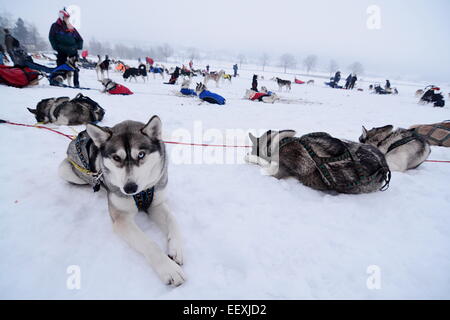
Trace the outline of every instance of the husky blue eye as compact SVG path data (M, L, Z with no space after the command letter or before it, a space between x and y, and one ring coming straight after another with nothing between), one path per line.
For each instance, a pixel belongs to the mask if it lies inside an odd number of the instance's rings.
M139 151L138 158L140 160L142 160L145 156L146 155L145 152L141 151L140 153Z

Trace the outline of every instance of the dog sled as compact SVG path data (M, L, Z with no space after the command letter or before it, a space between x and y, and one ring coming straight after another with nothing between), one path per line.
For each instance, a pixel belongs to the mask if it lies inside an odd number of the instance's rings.
M39 78L39 73L27 67L12 67L8 66L0 65L0 83L9 86L19 88L24 88L28 86L38 84Z
M414 129L414 132L426 139L430 145L446 147L450 147L450 120L439 123L418 125L411 126L410 129Z
M305 82L296 78L295 78L294 82L297 84L305 84Z
M422 96L419 101L419 103L433 103L435 108L436 107L444 107L445 103L444 98L441 92L439 87L433 85L429 85L431 86L428 86L423 90L424 92Z

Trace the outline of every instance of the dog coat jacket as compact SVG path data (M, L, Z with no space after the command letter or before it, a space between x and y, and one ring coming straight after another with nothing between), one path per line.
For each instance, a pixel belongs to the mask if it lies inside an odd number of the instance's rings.
M131 90L124 86L119 84L116 84L116 86L107 92L113 95L132 95L133 93Z
M183 88L179 91L184 95L191 96L197 96L196 92L193 89Z
M255 101L255 100L262 101L262 98L267 96L271 96L270 95L269 93L261 92L256 92L252 97L251 95L250 100Z
M203 100L212 104L215 104L224 105L226 101L226 99L219 95L211 92L207 90L204 90L204 91L200 93L199 98Z

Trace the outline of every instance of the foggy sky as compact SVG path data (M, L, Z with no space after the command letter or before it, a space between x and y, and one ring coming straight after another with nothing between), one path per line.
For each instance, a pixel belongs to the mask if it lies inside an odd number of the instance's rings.
M14 18L21 17L30 22L34 22L43 36L47 38L50 25L56 20L59 9L64 6L74 4L81 8L81 27L79 31L86 42L92 38L112 43L141 44L145 47L167 43L175 47L184 46L208 50L225 50L235 55L242 53L258 56L265 51L271 56L270 63L277 66L280 55L286 52L293 54L300 63L307 54L318 54L320 66L325 69L331 57L335 59L343 71L353 61L360 61L368 73L390 76L405 75L420 76L425 79L449 82L450 68L450 20L448 16L450 9L450 0L414 0L410 1L390 0L326 0L270 0L188 0L184 1L176 0L125 0L119 1L67 0L68 2L53 0L38 1L34 0L0 0L0 12L9 12ZM366 25L368 16L366 12L368 5L378 5L381 10L381 30L369 30Z

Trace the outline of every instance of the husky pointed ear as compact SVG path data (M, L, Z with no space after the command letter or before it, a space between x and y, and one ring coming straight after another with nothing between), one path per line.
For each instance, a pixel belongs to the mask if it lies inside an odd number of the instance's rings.
M95 145L99 148L110 138L112 133L111 132L108 128L100 127L96 125L92 124L87 124L86 129L88 134L92 139Z
M252 144L256 145L257 143L257 139L250 131L249 133L249 137L252 143Z
M27 108L29 112L33 114L37 114L37 109L35 109Z
M368 131L363 125L362 127L362 137L365 138L367 137Z
M159 117L155 115L149 121L141 130L142 133L147 136L153 139L161 140L162 138L162 123Z

